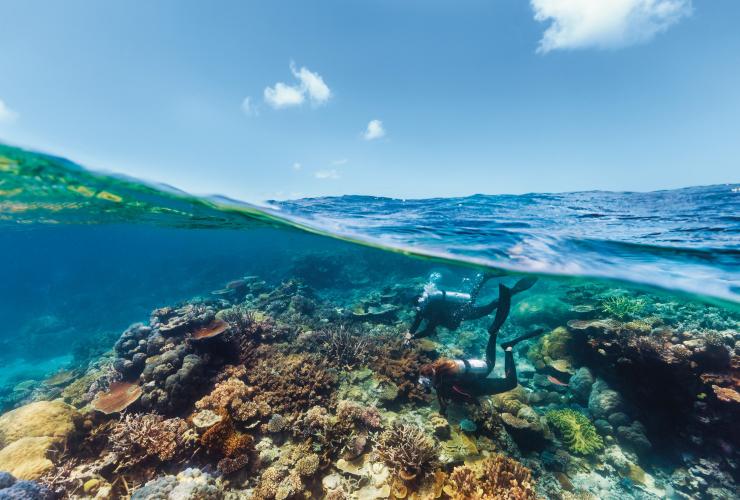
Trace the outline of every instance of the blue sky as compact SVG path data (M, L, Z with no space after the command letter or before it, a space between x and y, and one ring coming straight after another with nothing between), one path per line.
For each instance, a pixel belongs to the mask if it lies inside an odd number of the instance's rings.
M87 166L165 182L195 193L220 193L247 200L338 194L369 194L408 197L596 189L643 190L740 181L740 3L736 0L360 0L195 2L191 1L0 1L0 140L66 156Z

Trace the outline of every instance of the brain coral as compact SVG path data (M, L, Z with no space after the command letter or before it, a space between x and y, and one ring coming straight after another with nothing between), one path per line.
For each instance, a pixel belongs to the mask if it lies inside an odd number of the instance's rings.
M563 441L567 446L571 452L583 455L588 455L603 449L604 445L602 438L598 434L595 427L587 417L581 413L571 409L562 409L548 411L546 416L549 423L555 427L559 432Z

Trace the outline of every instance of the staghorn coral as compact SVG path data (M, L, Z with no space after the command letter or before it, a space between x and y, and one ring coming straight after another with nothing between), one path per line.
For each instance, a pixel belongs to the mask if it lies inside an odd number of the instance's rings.
M126 414L113 427L109 435L109 450L117 454L118 469L126 469L134 467L148 459L153 459L162 462L169 462L184 458L191 449L194 442L194 435L185 421L179 418L164 419L161 415L151 414L136 415Z
M333 325L320 331L317 336L317 340L321 343L321 349L324 355L333 363L338 367L344 369L350 369L361 365L366 362L368 355L368 342L361 332L353 328L342 325L337 326Z
M583 455L589 455L601 450L604 446L603 439L598 434L595 427L587 417L581 413L571 409L562 409L548 411L546 416L549 423L557 429L563 440L571 452Z
M644 310L646 304L644 300L621 295L607 298L601 304L601 309L606 313L621 320L627 318L635 316Z
M421 478L431 473L439 466L438 457L438 446L433 438L425 434L424 430L417 425L395 421L391 427L379 435L375 443L375 450L382 461L399 474L402 479L409 480L417 477Z
M449 476L443 490L452 500L535 500L534 483L531 477L531 471L518 462L502 455L497 454L471 466L456 467Z

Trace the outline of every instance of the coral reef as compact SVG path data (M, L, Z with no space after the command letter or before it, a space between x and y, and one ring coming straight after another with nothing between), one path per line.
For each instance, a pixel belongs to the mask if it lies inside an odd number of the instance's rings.
M52 491L40 484L26 480L18 480L13 476L6 472L0 472L0 499L5 500L54 500L55 496Z
M627 304L616 301L627 293L594 286L557 287L557 296L541 286L537 295L517 302L501 336L510 339L543 322L551 327L545 335L517 345L518 388L479 399L478 404L451 405L442 417L435 399L418 382L420 367L442 356L480 356L490 318L471 323L463 329L405 345L402 337L413 315L413 289L422 285L418 280L367 282L356 290L337 289L334 272L342 271L344 280L364 280L368 270L357 264L314 270L301 263L301 280L280 277L269 283L253 276L241 279L201 298L152 311L149 322L132 324L115 342L112 352L78 367L58 368L43 382L13 381L17 398L7 404L61 396L80 410L56 400L32 403L0 416L0 470L9 469L19 480L0 474L0 498L7 488L66 498L203 499L376 498L524 499L545 498L732 498L737 458L737 421L740 404L739 322L728 313L673 304L643 293Z

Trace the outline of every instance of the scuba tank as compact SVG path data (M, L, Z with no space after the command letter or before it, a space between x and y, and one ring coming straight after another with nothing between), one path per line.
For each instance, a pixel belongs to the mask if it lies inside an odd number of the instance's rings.
M485 360L479 359L458 359L454 361L458 369L456 374L460 378L485 378L490 371L488 364Z

